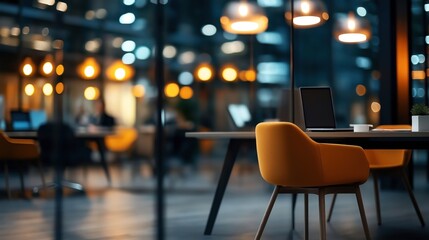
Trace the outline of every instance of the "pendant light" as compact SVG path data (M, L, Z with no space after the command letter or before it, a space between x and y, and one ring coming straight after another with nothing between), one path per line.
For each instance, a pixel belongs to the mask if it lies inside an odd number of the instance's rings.
M363 18L357 18L351 11L347 17L341 15L337 20L334 29L334 33L337 40L344 43L359 43L368 41L371 37L369 21Z
M329 15L323 2L319 0L292 0L294 8L293 17L293 24L295 28L310 28L315 27L321 25L329 19ZM292 19L291 4L287 4L288 7L286 11L285 16L286 20L290 23Z
M257 34L263 32L267 29L268 25L268 19L265 14L262 8L257 5L257 4L245 1L241 1L239 2L230 2L226 7L223 15L220 19L221 24L223 29L227 32L235 34Z

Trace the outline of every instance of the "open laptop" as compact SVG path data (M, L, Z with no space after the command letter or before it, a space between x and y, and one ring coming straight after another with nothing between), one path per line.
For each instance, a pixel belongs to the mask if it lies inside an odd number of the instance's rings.
M252 128L252 117L249 108L244 104L229 104L227 109L229 116L230 116L235 129L242 130L246 130Z
M333 106L333 102L331 90L329 87L300 87L300 93L303 112L305 127L306 131L353 131L353 128L337 128L336 126L335 115Z

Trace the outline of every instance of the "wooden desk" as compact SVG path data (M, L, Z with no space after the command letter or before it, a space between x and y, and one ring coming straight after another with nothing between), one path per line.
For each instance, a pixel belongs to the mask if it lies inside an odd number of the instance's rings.
M114 134L114 130L110 129L100 128L96 128L89 130L79 128L75 132L75 136L80 139L87 141L91 141L95 142L100 155L100 162L105 172L109 185L111 184L111 178L107 163L105 152L106 148L104 143L104 139L106 136ZM37 131L23 131L21 132L4 132L11 138L28 139L32 139L37 140Z
M314 140L318 142L329 143L334 143L358 145L368 149L429 149L429 132L408 132L382 131L372 131L363 133L345 132L308 132L307 134ZM200 139L229 140L227 151L224 160L222 169L215 194L204 233L206 235L210 235L212 231L229 179L233 167L239 150L242 145L246 143L250 143L255 144L255 132L188 132L185 136Z

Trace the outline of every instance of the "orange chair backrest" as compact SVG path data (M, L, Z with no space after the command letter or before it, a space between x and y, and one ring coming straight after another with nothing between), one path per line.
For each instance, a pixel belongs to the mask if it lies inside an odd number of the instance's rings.
M397 162L398 165L402 165L406 166L409 162L411 158L411 156L412 150L400 149L397 150L366 150L367 155L368 159L372 164L383 165L387 163L387 164L391 164L393 160L393 162ZM396 125L380 125L375 128L379 129L406 129L411 130L411 126L406 124L400 124Z
M27 139L12 139L8 137L5 133L0 131L0 160L23 159L38 158L38 149L35 141Z
M399 124L397 125L380 125L375 128L380 129L406 129L411 130L411 126L409 125L403 124Z
M4 159L4 158L8 157L8 149L9 141L7 140L7 136L2 132L0 132L0 159Z
M115 134L114 135L106 136L105 141L106 148L110 151L115 152L123 152L128 150L131 149L136 140L138 136L137 130L134 128L127 128L123 127L125 128L118 128Z
M265 122L257 125L255 130L258 161L261 174L265 181L274 185L291 186L315 186L319 184L323 181L323 177L322 164L320 154L320 149L317 143L307 136L302 130L292 123L284 122Z

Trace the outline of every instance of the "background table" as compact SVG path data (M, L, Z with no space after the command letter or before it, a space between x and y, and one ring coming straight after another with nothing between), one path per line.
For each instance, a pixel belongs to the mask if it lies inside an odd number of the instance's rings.
M106 136L114 134L116 132L112 129L108 128L96 128L86 129L80 128L75 130L75 136L80 139L87 141L92 141L96 143L97 149L100 155L100 162L106 175L109 185L111 184L111 178L107 163L105 152L106 148L105 149L104 139ZM37 140L37 131L17 131L15 132L4 132L11 138L28 139L32 139Z
M358 145L368 149L429 149L429 132L390 131L372 131L359 133L351 132L307 132L307 135L317 142L347 144L354 145ZM242 145L248 143L255 144L255 132L251 131L245 132L190 132L186 133L186 137L202 139L225 140L229 141L220 176L213 201L204 233L206 235L210 235L212 231L231 173L233 167L239 150Z

